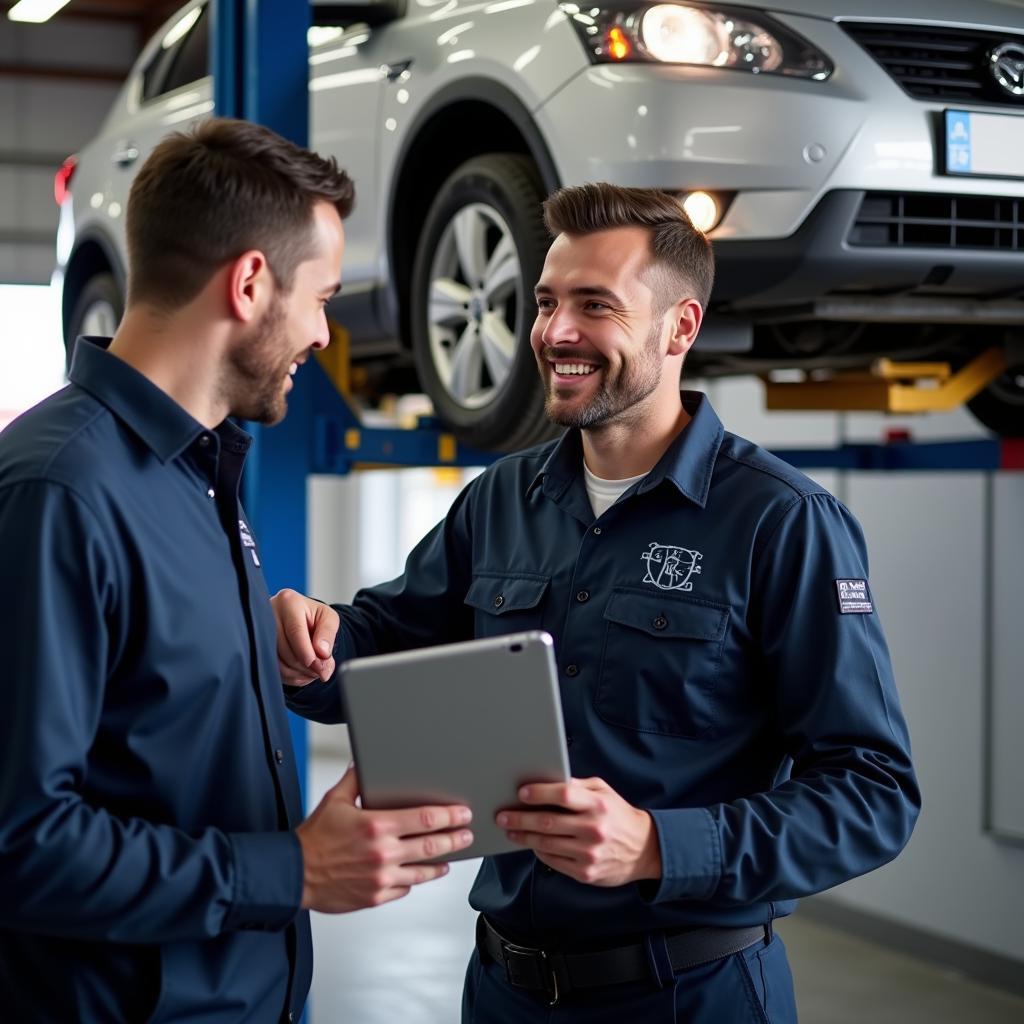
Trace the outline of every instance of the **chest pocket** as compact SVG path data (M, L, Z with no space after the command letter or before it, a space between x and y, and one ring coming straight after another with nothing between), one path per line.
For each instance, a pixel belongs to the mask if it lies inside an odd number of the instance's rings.
M480 637L506 634L541 627L543 599L549 586L550 576L520 573L482 574L475 575L464 602L475 609L475 636Z
M605 635L594 708L607 723L640 731L692 738L705 734L714 724L714 699L729 614L728 606L645 591L614 590L604 611Z

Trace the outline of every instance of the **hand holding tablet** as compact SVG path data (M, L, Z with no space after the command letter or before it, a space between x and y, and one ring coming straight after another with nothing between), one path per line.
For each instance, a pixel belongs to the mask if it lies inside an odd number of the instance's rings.
M352 660L341 665L341 684L364 808L394 808L433 804L465 804L473 810L473 845L436 858L450 860L521 850L494 821L499 810L524 806L517 795L524 783L568 783L570 776L551 637L544 632L528 632Z

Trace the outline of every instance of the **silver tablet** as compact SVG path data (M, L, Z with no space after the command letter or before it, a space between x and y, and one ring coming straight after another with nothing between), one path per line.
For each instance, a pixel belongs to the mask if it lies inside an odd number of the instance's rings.
M432 804L466 803L473 811L474 844L446 859L462 859L524 849L509 842L493 819L499 809L518 806L517 789L526 782L567 781L569 772L552 640L546 632L533 631L391 654L353 659L341 665L341 685L363 802L366 808L396 808Z

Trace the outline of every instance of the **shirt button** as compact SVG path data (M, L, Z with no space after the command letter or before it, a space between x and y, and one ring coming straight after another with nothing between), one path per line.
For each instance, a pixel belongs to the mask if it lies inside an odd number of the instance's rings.
M566 734L566 743L567 747L571 747L574 741L574 737L570 734Z
M495 598L493 603L495 608L500 608L504 603L504 599L503 595L499 594Z
M275 759L278 764L283 764L284 758L283 751L280 749L275 749Z
M210 500L215 498L215 491L212 487L207 490L207 496Z
M209 436L204 434L200 437L199 441L199 445L204 448L208 447L210 443L210 439Z
M592 531L594 535L598 535L597 536L601 535L602 531L603 530L599 527L595 526Z
M668 624L668 619L660 615L653 620L652 624L655 629L662 630L666 628Z
M289 1023L290 1024L295 1021L295 1016L293 1011L289 1011L288 1015L288 1019Z
M589 600L589 592L585 590L582 590L577 593L576 598L578 602L583 603Z
M568 665L565 670L567 676L574 677L578 675L579 669L577 665L573 663Z

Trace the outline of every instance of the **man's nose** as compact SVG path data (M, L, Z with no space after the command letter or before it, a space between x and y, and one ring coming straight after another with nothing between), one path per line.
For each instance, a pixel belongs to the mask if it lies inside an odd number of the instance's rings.
M557 343L571 343L580 341L580 333L574 316L568 311L556 310L548 319L542 334L543 341L550 345Z
M331 332L326 313L323 313L317 326L316 335L310 347L314 350L321 350L327 347L331 339Z

